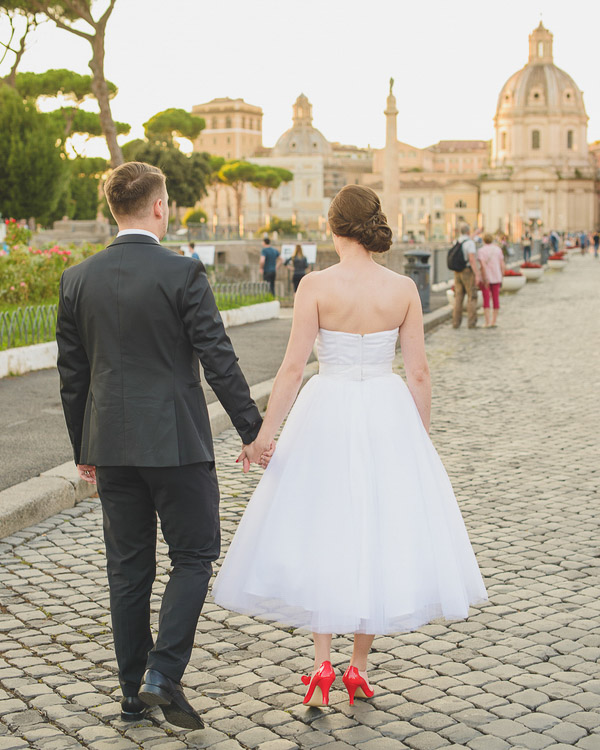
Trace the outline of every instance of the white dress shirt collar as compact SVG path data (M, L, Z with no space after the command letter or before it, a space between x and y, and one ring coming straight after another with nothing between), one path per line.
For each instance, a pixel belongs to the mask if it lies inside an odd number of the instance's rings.
M139 234L148 236L156 240L156 242L160 244L160 241L157 235L147 230L141 229L126 229L118 232L117 237L126 235Z

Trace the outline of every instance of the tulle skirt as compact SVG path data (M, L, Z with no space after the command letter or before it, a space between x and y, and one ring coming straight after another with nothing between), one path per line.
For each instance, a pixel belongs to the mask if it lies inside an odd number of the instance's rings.
M286 422L274 456L249 502L213 588L215 601L225 608L316 632L385 634L412 630L441 616L450 620L467 618L469 605L486 601L486 590L448 476L424 428L410 392L400 376L391 373L363 380L349 380L316 374L302 390Z

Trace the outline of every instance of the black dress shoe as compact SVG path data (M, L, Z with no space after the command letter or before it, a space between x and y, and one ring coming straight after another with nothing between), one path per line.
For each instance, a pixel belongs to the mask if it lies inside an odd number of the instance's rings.
M176 726L188 729L202 729L204 725L203 721L186 699L181 685L159 671L152 669L147 669L138 696L146 705L151 706L157 705L161 707L165 720Z
M124 697L121 701L121 718L126 721L138 721L144 719L147 709L147 705L141 701L138 697L128 696L130 697Z

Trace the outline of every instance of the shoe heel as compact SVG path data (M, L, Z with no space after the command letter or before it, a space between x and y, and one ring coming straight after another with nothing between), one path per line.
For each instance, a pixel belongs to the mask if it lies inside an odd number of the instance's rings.
M139 689L138 696L145 704L150 706L163 705L167 705L172 702L172 698L160 687L152 684L144 683Z
M345 683L349 696L349 705L354 705L354 698L357 687L356 685Z

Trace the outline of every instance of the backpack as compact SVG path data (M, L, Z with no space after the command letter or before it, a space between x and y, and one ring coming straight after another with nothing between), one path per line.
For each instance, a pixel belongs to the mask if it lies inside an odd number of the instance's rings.
M464 257L463 249L462 248L463 242L457 241L448 252L447 257L447 266L449 270L460 272L467 267L467 262Z

